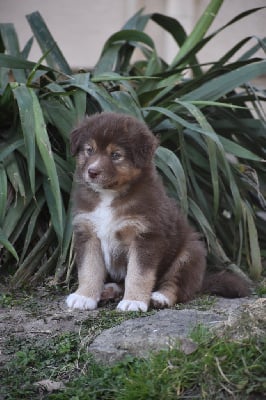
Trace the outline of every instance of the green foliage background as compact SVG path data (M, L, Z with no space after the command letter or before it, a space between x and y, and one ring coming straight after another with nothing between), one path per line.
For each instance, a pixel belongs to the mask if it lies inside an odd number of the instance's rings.
M207 65L199 65L196 54L222 30L255 12L260 12L260 8L248 10L235 17L215 33L206 34L223 1L212 0L191 33L187 35L179 21L171 17L155 13L146 15L142 9L128 21L120 31L113 34L106 42L99 60L92 72L73 73L40 14L36 11L26 17L34 35L21 50L13 23L0 24L0 234L1 262L0 273L11 274L14 287L34 283L51 273L56 281L69 282L73 267L71 212L70 197L74 164L69 151L69 133L85 114L92 114L103 110L130 114L146 122L156 135L160 135L161 145L156 152L156 163L170 195L175 197L183 211L204 235L209 251L209 264L247 272L252 279L260 279L262 272L262 259L266 254L265 194L266 190L266 141L265 112L262 104L265 100L265 90L260 90L250 83L254 78L266 74L266 60L257 56L258 49L266 50L266 38L245 37L218 60ZM170 64L159 58L154 40L143 31L150 19L172 35L177 45L177 54ZM44 55L37 64L27 60L33 41L37 41ZM133 62L132 55L137 48L142 54L141 60ZM248 43L249 51L240 51Z

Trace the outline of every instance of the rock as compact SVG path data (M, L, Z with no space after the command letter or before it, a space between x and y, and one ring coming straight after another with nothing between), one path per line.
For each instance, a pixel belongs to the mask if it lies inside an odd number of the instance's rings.
M216 313L190 309L180 310L168 310L162 310L151 316L143 317L126 321L118 326L109 329L100 334L89 347L89 351L93 354L96 360L99 361L110 363L123 359L127 355L145 357L152 351L158 351L162 349L167 349L179 342L183 348L189 343L194 343L186 337L189 335L194 327L200 324L211 327L216 326L224 321L225 317Z
M227 299L219 298L214 306L209 311L202 311L194 309L185 309L179 310L167 309L156 312L154 315L128 320L115 327L103 331L92 343L89 347L89 351L93 354L96 361L106 363L111 363L122 360L126 355L144 357L148 356L153 351L157 351L170 348L178 343L181 350L188 354L196 350L197 346L189 337L192 330L199 325L222 332L229 323L236 320L240 308L244 305L247 307L254 303L255 299Z
M51 392L65 389L65 386L63 382L61 382L53 381L49 379L45 379L41 381L39 381L33 384L35 386L39 389L41 393L43 392L47 392L51 393Z
M235 339L242 340L249 337L258 336L265 337L266 333L266 298L260 298L256 300L244 305L236 310L226 322L224 325L224 330L223 328L219 335L224 335L225 332L229 333L231 338Z

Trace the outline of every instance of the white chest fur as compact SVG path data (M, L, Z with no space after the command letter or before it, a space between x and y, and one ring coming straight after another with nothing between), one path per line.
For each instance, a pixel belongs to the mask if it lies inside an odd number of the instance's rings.
M114 215L114 211L111 204L115 197L115 192L107 190L100 193L100 201L97 206L92 212L86 213L81 213L76 215L74 219L74 224L79 223L81 220L83 223L87 220L93 227L95 233L101 242L101 246L102 252L107 270L111 272L112 268L111 261L112 256L117 252L119 247L119 243L116 237L116 229L117 221Z
M107 232L112 229L111 225L113 221L114 217L112 207L111 209L111 204L114 198L113 192L106 191L106 192L101 193L100 200L99 204L97 205L96 209L89 213L89 219L95 227L96 232L100 239L106 236Z

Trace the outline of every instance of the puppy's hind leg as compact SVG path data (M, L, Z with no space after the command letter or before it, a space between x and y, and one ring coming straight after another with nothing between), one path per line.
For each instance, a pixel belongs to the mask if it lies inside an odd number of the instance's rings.
M101 301L106 301L114 299L118 299L122 294L124 289L124 285L115 283L113 282L112 282L104 284L103 290L101 294Z
M156 308L161 308L170 307L178 303L186 302L194 298L196 294L200 292L206 267L206 257L204 245L198 240L196 240L191 242L185 251L177 257L166 274L162 277L157 286L157 290L152 293L151 300L152 305Z
M159 282L156 288L157 290L152 292L151 297L151 303L154 308L164 308L173 306L177 302L178 290L178 274L176 266L172 264L172 266L168 272Z

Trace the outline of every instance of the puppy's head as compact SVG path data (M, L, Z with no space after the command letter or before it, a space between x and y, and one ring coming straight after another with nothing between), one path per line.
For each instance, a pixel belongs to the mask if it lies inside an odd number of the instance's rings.
M124 114L120 114L103 112L84 119L83 123L71 133L70 141L71 151L72 155L77 156L77 174L78 178L96 190L103 189L111 189L116 190L133 181L139 177L144 169L151 164L154 153L157 146L157 141L146 125L142 123L135 118Z

